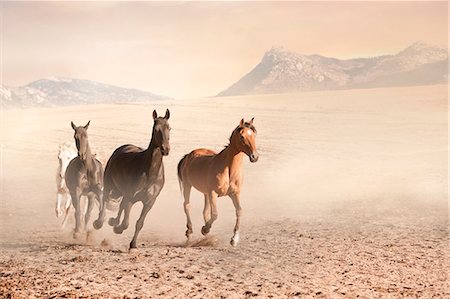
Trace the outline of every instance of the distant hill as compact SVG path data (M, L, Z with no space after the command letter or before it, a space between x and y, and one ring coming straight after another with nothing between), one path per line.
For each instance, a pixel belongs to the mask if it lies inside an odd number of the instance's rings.
M152 93L134 89L129 89L87 80L64 78L48 78L35 81L25 86L19 87L8 87L0 85L0 93L1 107L6 108L50 107L55 106L65 106L85 104L136 102L162 100L170 99L169 97L158 95Z
M369 58L359 58L344 60L316 55L303 55L291 52L281 48L273 48L265 53L260 63L251 71L231 86L216 96L231 96L251 94L265 94L334 89L368 88L398 86L421 85L448 83L448 49L417 42L395 55L387 55Z

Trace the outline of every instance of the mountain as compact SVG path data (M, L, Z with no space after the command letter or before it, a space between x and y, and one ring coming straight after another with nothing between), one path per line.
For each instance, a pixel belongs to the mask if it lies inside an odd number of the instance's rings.
M0 99L2 108L48 107L57 106L66 106L84 104L90 104L126 102L136 102L160 100L171 99L167 97L134 89L129 89L87 80L53 77L35 81L25 86L19 87L12 87L0 86Z
M234 84L216 96L229 96L253 94L262 94L337 89L366 88L435 84L448 82L448 49L417 42L395 55L387 55L368 58L358 58L344 60L316 55L303 55L291 52L281 48L273 48L265 53L261 61L256 67Z

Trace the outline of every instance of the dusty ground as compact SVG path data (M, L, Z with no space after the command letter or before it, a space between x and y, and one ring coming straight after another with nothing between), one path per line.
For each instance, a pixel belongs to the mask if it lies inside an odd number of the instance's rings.
M41 297L125 297L230 298L253 297L396 298L400 297L443 298L450 296L448 281L447 122L447 86L350 91L316 92L288 95L177 101L140 105L110 105L63 108L1 111L1 124L0 297L26 298ZM148 216L139 240L139 251L130 255L126 249L133 232L133 225L122 235L114 235L107 225L99 231L88 230L85 242L71 239L72 220L67 229L61 229L54 212L56 158L57 144L72 139L71 119L78 125L90 120L89 137L92 150L106 159L117 146L128 143L146 146L150 140L152 110L156 108L161 114L167 106L171 111L172 151L165 160L167 181L164 189ZM202 199L195 191L192 196L195 237L193 244L184 244L185 219L176 180L176 164L183 154L196 147L207 147L219 150L241 118L253 117L258 131L257 141L261 157L256 165L244 160L245 176L243 199L244 216L239 247L228 246L234 222L234 211L230 200L225 198L219 202L219 216L209 237L203 239L200 235ZM132 224L136 220L140 209L138 204L132 212Z

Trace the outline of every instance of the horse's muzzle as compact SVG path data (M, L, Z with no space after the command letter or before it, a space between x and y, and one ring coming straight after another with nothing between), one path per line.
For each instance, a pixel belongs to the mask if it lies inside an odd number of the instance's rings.
M162 146L161 148L161 152L163 156L168 156L170 151L170 147L168 147Z
M259 158L259 154L257 153L252 153L249 157L250 161L253 163L257 162Z

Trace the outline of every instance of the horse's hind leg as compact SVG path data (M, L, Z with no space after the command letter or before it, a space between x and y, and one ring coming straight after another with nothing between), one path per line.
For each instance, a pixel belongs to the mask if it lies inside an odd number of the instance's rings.
M236 210L236 224L235 224L233 237L231 239L230 243L232 246L236 246L238 243L240 239L239 235L240 223L241 216L242 212L242 209L240 203L240 195L238 194L237 194L230 195L231 200L232 199L234 206Z
M116 234L120 234L129 227L129 217L131 209L133 205L133 202L131 202L131 199L123 196L122 201L126 201L124 203L124 218L119 226L115 226L113 229L113 230Z
M211 217L205 224L202 228L201 231L203 235L204 235L208 234L211 228L212 224L216 219L217 221L218 215L217 208L216 204L217 196L214 192L212 192L206 196L210 204L211 212Z
M138 235L144 224L145 217L152 207L156 199L156 197L154 198L152 198L149 202L144 204L142 209L141 214L139 218L136 223L135 232L132 240L130 244L130 249L136 248L136 244Z
M118 212L117 217L113 218L113 217L110 218L108 222L109 225L114 227L119 225L121 216L123 211L125 207L126 202L122 199L121 203L120 201L120 206Z
M96 193L99 204L99 214L98 219L96 219L93 223L93 227L98 230L102 227L105 219L106 209L106 204L109 199L110 191L110 190L106 188L106 185L103 192L102 192L100 188L97 189L95 193Z
M187 219L187 229L185 234L188 240L190 239L193 233L192 224L190 213L190 196L191 188L192 186L188 184L183 184L183 190L184 204L183 202L184 209Z
M205 225L211 218L211 207L210 202L206 194L204 196L204 205L203 214Z

